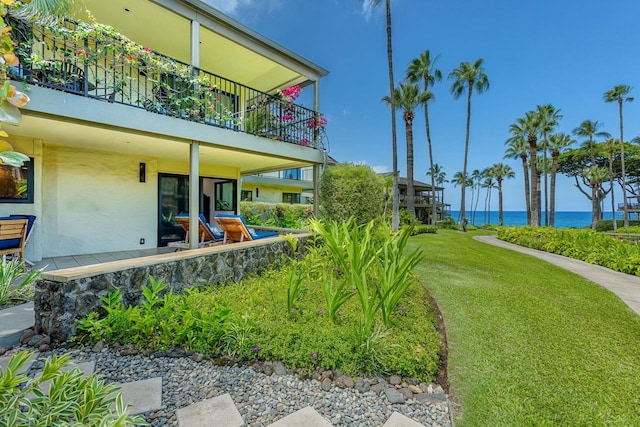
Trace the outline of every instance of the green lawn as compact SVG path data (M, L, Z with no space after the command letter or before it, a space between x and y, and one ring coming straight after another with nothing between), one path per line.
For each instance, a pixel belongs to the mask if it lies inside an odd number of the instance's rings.
M621 426L640 425L640 318L612 293L571 273L532 257L472 240L480 232L464 233L441 229L437 234L425 234L412 238L410 245L420 245L427 255L416 270L423 284L432 292L443 314L449 343L449 378L451 390L462 407L457 408L458 426L534 425Z

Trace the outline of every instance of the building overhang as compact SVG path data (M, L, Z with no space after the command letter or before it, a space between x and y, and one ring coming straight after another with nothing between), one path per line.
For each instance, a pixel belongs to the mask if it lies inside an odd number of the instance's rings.
M320 150L243 133L152 113L139 108L96 100L41 87L31 87L31 100L23 109L23 118L18 126L4 126L8 133L13 136L36 138L62 145L100 151L123 152L173 159L187 159L189 146L193 141L200 144L200 162L236 167L241 174L250 174L301 167L323 163L325 154Z

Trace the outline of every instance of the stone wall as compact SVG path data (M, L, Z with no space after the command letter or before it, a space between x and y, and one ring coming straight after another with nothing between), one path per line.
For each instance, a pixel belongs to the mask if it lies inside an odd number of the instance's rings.
M148 284L148 277L153 276L156 280L163 279L170 285L166 289L178 293L189 287L233 281L238 282L248 273L260 273L280 265L294 255L300 256L306 251L305 247L309 239L308 235L299 237L298 249L296 255L287 241L279 239L268 242L250 242L224 246L217 250L213 248L181 252L173 254L127 260L125 267L114 270L112 264L122 263L122 261L100 264L101 271L77 278L78 269L59 270L50 274L45 273L36 285L34 302L35 314L35 329L37 333L49 335L54 343L64 342L76 333L75 322L83 317L89 312L98 310L102 303L99 296L105 296L109 291L119 290L123 298L123 302L128 305L138 305L142 299L142 286Z

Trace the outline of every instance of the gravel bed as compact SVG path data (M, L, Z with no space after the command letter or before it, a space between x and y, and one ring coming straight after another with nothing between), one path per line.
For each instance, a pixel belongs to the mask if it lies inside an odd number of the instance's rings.
M260 365L244 365L221 366L213 361L196 357L159 357L155 355L123 355L107 346L96 353L87 347L41 353L31 368L31 373L41 369L45 358L51 354L70 353L74 362L96 361L96 371L108 381L122 383L162 376L162 400L163 406L160 410L143 414L152 426L178 426L176 410L197 402L229 392L247 426L264 426L309 405L335 426L382 426L393 412L398 412L426 426L451 426L448 402L428 401L408 397L405 403L390 403L384 391L378 393L379 387L363 392L353 388L341 388L332 383L328 391L323 390L322 383L314 379L303 379L290 373L283 375L262 373ZM363 380L375 385L379 379L373 378ZM380 379L381 384L391 388L384 379ZM429 392L438 393L432 390L429 384Z

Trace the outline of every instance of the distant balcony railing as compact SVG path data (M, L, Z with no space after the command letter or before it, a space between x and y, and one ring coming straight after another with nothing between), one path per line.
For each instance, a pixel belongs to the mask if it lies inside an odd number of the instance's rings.
M630 211L640 211L640 203L627 203L627 209ZM624 203L618 203L618 210L624 210Z
M19 44L16 50L21 64L17 67L13 67L10 74L13 79L82 96L136 107L155 113L304 146L318 147L325 121L317 112L293 103L290 97L282 94L268 94L137 45L119 34L111 27L65 20L61 27L44 27L20 21L11 22L14 38Z

